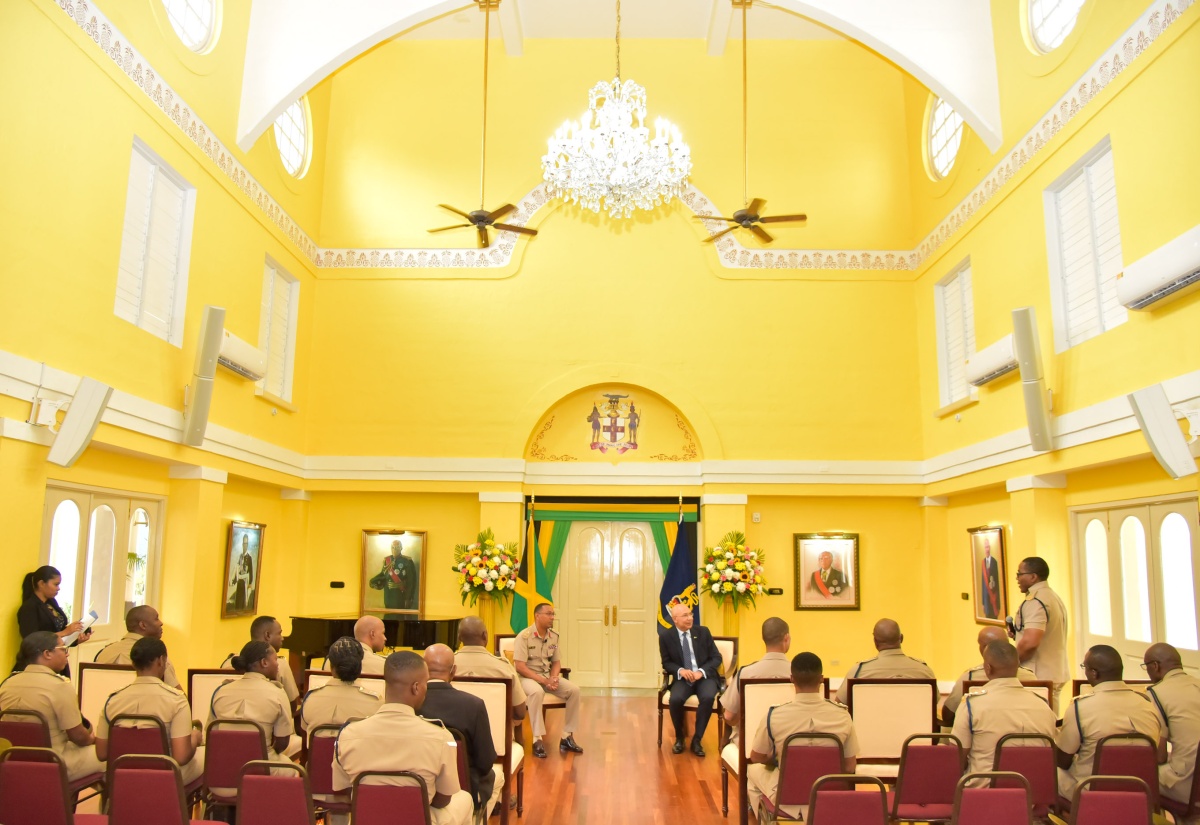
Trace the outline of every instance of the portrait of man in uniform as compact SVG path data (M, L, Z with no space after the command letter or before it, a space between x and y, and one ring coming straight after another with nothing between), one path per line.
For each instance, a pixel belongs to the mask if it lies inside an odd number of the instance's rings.
M855 609L859 608L858 577L858 534L828 533L807 534L795 534L796 609L826 609L830 608Z
M426 537L425 533L407 530L363 530L363 566L362 613L420 613L423 599L423 555Z
M970 529L973 588L974 592L975 619L977 623L1003 625L1007 609L1007 580L1004 574L1003 527L990 526Z
M230 524L226 551L224 600L222 606L222 618L257 613L257 600L263 535L266 525L235 521Z

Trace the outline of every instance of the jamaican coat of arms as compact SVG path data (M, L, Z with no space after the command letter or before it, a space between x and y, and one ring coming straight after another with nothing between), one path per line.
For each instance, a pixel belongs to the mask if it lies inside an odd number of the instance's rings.
M594 402L593 409L586 420L591 424L591 437L590 448L605 453L611 450L620 454L638 448L637 438L641 415L632 400L626 401L631 396L609 393L602 394L605 400Z

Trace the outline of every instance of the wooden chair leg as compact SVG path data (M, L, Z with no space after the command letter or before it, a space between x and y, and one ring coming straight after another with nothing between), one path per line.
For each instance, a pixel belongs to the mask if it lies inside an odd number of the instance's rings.
M722 804L723 816L728 817L728 773L723 766L721 770L722 788Z
M658 701L658 746L660 749L662 745L663 719L663 711L660 697Z

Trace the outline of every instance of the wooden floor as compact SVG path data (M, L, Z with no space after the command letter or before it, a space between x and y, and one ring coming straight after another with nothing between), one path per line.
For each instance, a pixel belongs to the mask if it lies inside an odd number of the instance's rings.
M548 759L533 759L527 734L523 817L518 822L524 825L570 825L586 823L620 822L629 825L654 825L727 822L736 825L736 782L731 782L731 812L728 821L721 815L721 788L716 718L711 720L703 742L707 754L702 760L689 752L672 755L673 729L668 715L664 719L664 745L657 747L656 695L619 696L584 695L581 729L574 735L585 754L560 754L557 747L564 713L552 710L547 716Z

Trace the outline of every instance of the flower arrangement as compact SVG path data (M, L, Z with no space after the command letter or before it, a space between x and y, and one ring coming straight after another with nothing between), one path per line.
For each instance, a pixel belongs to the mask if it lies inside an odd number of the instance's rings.
M734 531L726 534L716 547L705 548L702 567L698 570L699 590L707 593L720 605L729 599L736 611L739 606L755 606L755 597L765 594L767 582L764 573L765 551L748 548L744 533Z
M458 574L462 604L466 604L469 595L471 607L475 605L480 596L485 594L495 598L507 599L515 589L520 563L518 556L519 548L516 543L496 544L492 530L488 528L479 533L476 542L465 545L456 545L453 569Z

